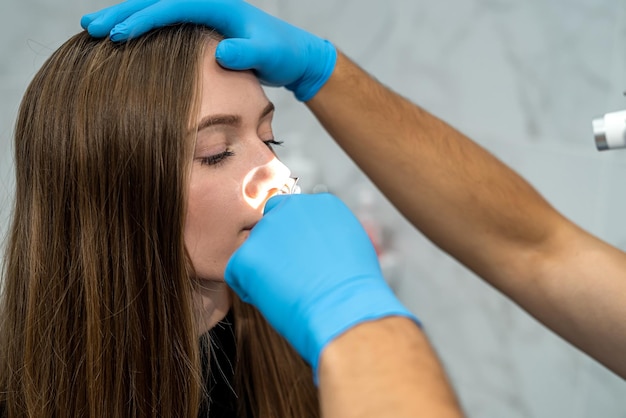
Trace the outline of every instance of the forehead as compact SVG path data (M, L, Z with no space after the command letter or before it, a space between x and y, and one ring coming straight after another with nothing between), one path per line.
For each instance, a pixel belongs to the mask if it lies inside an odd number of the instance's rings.
M268 100L256 76L250 71L234 71L223 68L215 61L215 49L218 41L209 40L205 49L201 67L200 88L200 117L212 114L239 114L251 110L257 113L266 106Z

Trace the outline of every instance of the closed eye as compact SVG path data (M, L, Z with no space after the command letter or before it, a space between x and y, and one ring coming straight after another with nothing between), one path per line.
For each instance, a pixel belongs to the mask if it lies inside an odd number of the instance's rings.
M274 150L273 147L276 146L281 146L283 143L283 141L278 141L274 139L270 139L270 140L263 141L269 149L273 151Z
M216 166L224 163L226 159L230 157L235 155L233 151L227 150L223 151L223 152L205 157L198 158L198 159L202 165Z

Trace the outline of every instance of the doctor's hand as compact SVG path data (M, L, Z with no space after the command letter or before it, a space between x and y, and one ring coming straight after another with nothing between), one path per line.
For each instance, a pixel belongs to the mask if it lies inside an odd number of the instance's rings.
M365 321L391 316L404 316L419 322L398 300L383 278L375 251L368 236L357 219L339 199L329 194L275 196L268 201L264 216L252 230L248 238L229 260L225 275L226 281L244 301L256 306L273 327L294 346L303 358L311 364L316 375L320 354L327 344L349 329Z
M295 94L299 101L309 101L328 80L335 66L337 53L335 47L329 42L276 18L241 0L129 0L122 3L82 17L80 25L95 37L110 36L111 40L118 42L137 37L155 28L178 23L190 23L208 26L215 29L227 38L219 43L216 52L216 60L224 67L235 70L254 70L262 83L271 86L284 86Z

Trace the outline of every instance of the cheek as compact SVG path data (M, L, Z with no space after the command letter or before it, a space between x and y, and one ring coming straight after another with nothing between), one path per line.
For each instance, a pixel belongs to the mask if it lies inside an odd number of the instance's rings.
M191 182L188 193L187 211L184 230L184 242L194 268L199 277L222 280L224 267L237 245L238 233L241 228L242 209L241 186L237 186L233 181L218 182L213 179Z
M212 187L212 183L206 183L192 182L188 192L187 212L185 223L185 242L189 250L201 244L205 247L210 237L218 238L220 230L220 223L224 222L224 218L231 204L229 204L230 199L223 195L218 187Z

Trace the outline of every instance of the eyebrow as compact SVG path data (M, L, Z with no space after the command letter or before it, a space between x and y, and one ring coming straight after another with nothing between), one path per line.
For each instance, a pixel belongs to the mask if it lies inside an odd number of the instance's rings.
M197 126L196 131L198 132L209 127L219 125L233 126L237 126L241 124L241 118L239 115L227 114L217 114L215 115L209 115L203 118L202 119ZM259 119L263 118L275 110L275 107L273 103L269 102L260 114Z

